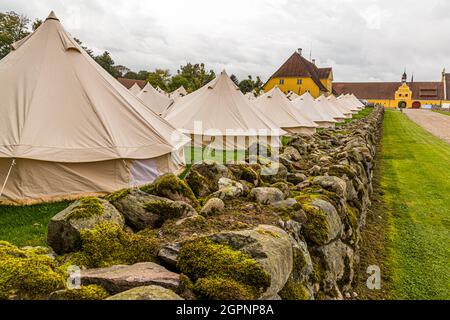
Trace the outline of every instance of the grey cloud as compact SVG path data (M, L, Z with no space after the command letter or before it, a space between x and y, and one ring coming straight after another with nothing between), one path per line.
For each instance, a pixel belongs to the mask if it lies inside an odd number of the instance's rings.
M251 74L267 79L297 47L302 47L308 57L312 46L312 54L320 66L333 66L336 81L368 81L375 80L398 81L404 68L414 73L417 80L438 80L443 67L450 69L449 15L450 2L443 0L428 0L424 6L424 1L356 0L229 0L224 2L201 0L192 1L168 0L161 2L137 0L122 1L94 0L69 1L65 0L3 0L0 6L1 11L13 10L25 14L31 18L44 18L52 8L69 31L98 53L105 49L111 52L116 62L136 70L160 68L169 68L174 74L181 64L188 62L204 62L209 67L219 71L223 68L241 78Z

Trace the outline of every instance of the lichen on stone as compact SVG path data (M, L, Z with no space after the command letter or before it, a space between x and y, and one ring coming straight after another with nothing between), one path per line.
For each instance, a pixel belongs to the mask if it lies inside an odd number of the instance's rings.
M226 245L217 244L206 238L199 238L186 242L180 249L178 260L178 268L197 284L198 280L203 278L222 278L221 283L225 285L224 280L230 280L241 285L240 289L247 288L247 294L253 298L256 298L270 286L270 275L263 269L259 263L245 254ZM206 295L206 298L213 298L216 293L213 291L210 292L211 296L208 296L208 290L203 290L202 294ZM211 279L209 281L205 280L207 284L211 284ZM205 289L207 285L203 284L201 288ZM227 283L231 286L231 281ZM234 290L238 290L234 285Z
M132 189L130 188L125 188L109 194L104 197L105 199L106 200L110 202L114 202L119 200L125 197L130 193Z
M86 286L81 286L78 288L72 289L68 289L61 292L57 294L57 300L102 300L108 297L109 293L102 287L98 285L88 285Z
M68 262L75 265L91 268L107 267L119 264L133 264L139 262L155 261L160 246L157 239L139 234L125 232L120 226L108 222L104 222L96 225L95 229L89 230L89 229L81 231L82 244L81 251L75 253L68 256Z
M207 277L205 278L200 278L196 283L193 288L193 289L196 294L200 299L219 300L249 300L254 299L251 288L232 279L226 278L226 279L218 277Z
M289 279L283 288L279 293L280 297L284 300L307 300L311 297L308 291L304 286L304 285L300 283L296 283L292 278L289 278Z
M67 217L68 220L88 219L94 216L99 216L103 214L105 209L100 199L96 197L86 197L79 200L79 205L72 209L71 213Z

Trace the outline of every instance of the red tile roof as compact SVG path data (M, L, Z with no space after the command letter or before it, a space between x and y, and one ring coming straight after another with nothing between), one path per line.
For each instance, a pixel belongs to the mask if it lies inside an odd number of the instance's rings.
M400 86L401 82L370 82L363 83L337 82L333 84L333 90L335 90L338 95L343 94L352 93L357 97L361 99L391 99L391 100L395 99L395 93ZM412 92L412 100L444 100L444 88L442 82L411 82L407 84Z
M320 81L319 73L319 69L312 63L307 60L303 57L297 52L294 52L288 59L270 78L297 77L307 77L312 79L321 91L328 91Z
M146 81L144 80L140 80L124 78L118 78L117 80L124 86L128 89L129 89L136 83L141 89L145 87Z
M332 68L330 67L326 67L328 68L318 68L318 73L319 79L328 79L331 73L332 73Z

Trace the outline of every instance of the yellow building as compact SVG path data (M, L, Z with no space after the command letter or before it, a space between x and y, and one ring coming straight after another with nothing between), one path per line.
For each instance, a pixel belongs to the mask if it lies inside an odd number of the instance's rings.
M360 99L363 99L376 104L380 104L388 108L406 107L407 108L419 108L423 106L429 105L441 106L445 104L450 104L450 74L446 73L444 68L442 74L441 81L433 82L416 82L412 80L408 83L406 71L403 75L401 82L390 82L342 83L333 83L333 90L338 94L344 94L351 93Z
M332 68L318 68L315 64L315 59L311 62L306 59L302 56L301 49L297 49L288 59L269 79L264 86L264 91L266 92L277 86L286 94L291 91L299 95L308 92L314 97L316 98L323 94L327 94L332 92L333 78Z

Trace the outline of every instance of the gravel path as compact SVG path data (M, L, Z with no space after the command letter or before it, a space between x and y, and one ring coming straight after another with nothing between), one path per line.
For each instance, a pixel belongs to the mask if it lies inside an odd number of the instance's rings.
M434 112L428 110L412 109L408 109L403 112L413 121L437 137L449 143L450 143L450 116L445 115Z

